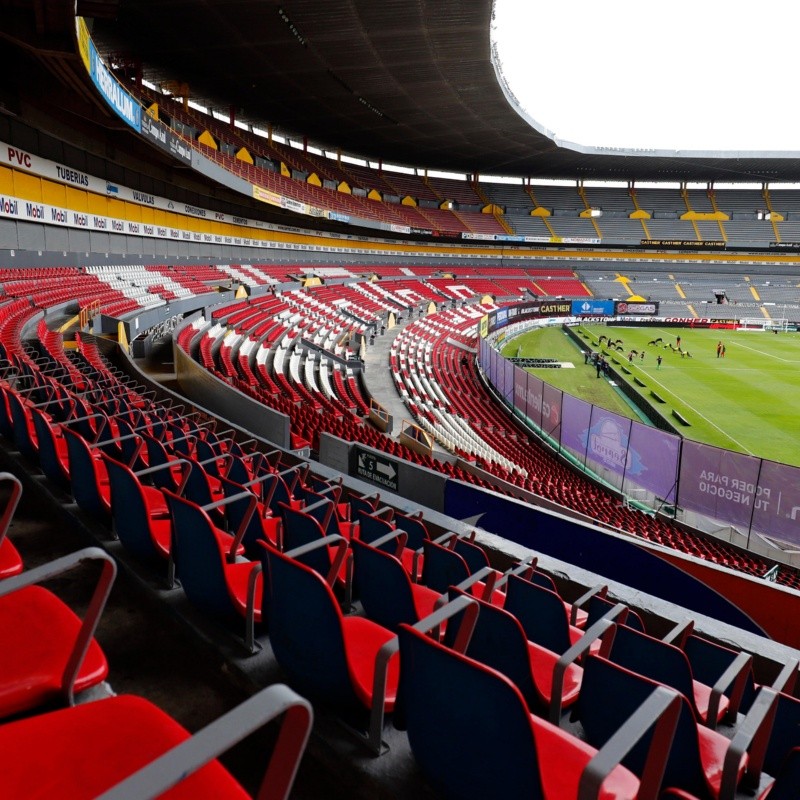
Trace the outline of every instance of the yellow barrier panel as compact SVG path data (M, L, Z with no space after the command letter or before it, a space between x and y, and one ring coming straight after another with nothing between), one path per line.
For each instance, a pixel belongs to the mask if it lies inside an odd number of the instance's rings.
M371 397L370 401L369 416L370 422L378 429L385 433L387 432L392 433L389 429L390 417L387 410Z
M118 342L121 348L127 351L129 346L129 344L125 330L125 326L123 322L119 320L118 325Z
M690 210L680 216L680 220L697 221L727 221L731 218L727 214L721 211L711 212L701 212Z
M77 324L80 324L80 314L75 316L63 324L58 328L58 332L62 334L66 333L72 327Z
M209 131L205 130L198 136L198 142L202 143L216 150L218 149L218 145L215 139Z
M80 309L79 316L79 321L81 329L88 328L95 315L97 315L100 311L100 300L94 300L87 304L87 305Z
M252 165L254 162L253 158L246 147L242 147L237 151L236 156L237 159Z
M401 427L401 431L398 439L400 443L408 447L421 455L426 455L431 456L433 452L434 441L432 436L414 423L408 420L403 420Z

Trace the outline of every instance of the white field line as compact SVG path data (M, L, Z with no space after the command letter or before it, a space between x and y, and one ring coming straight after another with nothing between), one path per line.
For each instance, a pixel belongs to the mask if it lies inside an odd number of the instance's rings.
M750 455L754 455L754 453L721 428L708 417L701 413L681 397L680 402L695 413L696 415L704 420L720 432L724 437L733 442L745 452ZM651 371L647 376L671 395L673 392L669 387L656 379Z
M744 348L756 353L762 356L771 358L785 363L794 364L798 363L798 361L777 356L771 353L765 352L753 347L740 343L742 342L732 341L730 343L736 346Z
M724 437L733 442L745 452L750 455L755 455L750 450L721 428L709 418L695 409L693 406L681 398L681 402L688 408L692 410L696 415L704 420L720 432ZM648 377L669 393L673 393L668 386L657 380L652 372L648 372ZM658 328L658 332L662 334L662 337L666 335L670 335L674 336L674 334L670 334Z

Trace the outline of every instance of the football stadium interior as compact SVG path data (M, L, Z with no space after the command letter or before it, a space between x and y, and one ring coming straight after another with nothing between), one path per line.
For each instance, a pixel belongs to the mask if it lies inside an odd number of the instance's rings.
M0 0L0 639L0 796L10 797L466 798L776 800L800 797L800 454L796 377L800 356L800 159L789 154L602 150L561 146L518 112L490 42L493 0L343 1Z

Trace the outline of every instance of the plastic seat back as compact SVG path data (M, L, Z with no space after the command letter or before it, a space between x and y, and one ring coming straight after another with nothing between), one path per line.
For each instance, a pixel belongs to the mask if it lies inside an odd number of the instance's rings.
M171 552L175 563L176 574L191 604L212 616L233 622L239 619L232 605L225 578L223 565L224 555L212 530L213 524L204 510L192 502L167 491L165 493L171 514L173 535Z
M138 478L128 467L104 455L104 460L111 487L111 508L114 531L125 549L142 560L150 561L159 559L159 552L154 545L150 532L150 517L145 496Z
M50 422L42 411L38 409L32 409L32 417L37 436L39 463L42 470L46 476L63 490L68 491L70 487L70 482L68 470L68 464L63 463L57 448L55 434Z
M569 620L562 600L558 594L515 575L510 575L508 579L506 597L504 608L518 619L528 639L555 653L562 654L570 648Z
M269 612L270 642L277 660L290 678L290 682L304 695L333 707L344 709L359 705L351 684L345 649L340 609L331 589L320 575L311 568L281 553L270 549L265 552L269 568Z
M387 628L396 631L402 622L412 624L418 621L410 579L401 562L395 556L354 538L350 545L353 552L354 570L353 574L354 592L361 602L367 617Z
M333 500L325 497L317 497L305 506L304 510L316 519L320 524L326 536L339 534L339 529L337 521L335 504Z
M595 594L590 599L588 605L586 627L587 629L615 607L615 603L605 597ZM626 616L623 624L640 632L645 633L645 628L640 616L635 612L629 609Z
M777 699L777 707L764 761L764 771L773 776L778 774L789 751L800 746L800 701L796 698L779 692Z
M800 791L800 748L794 748L787 754L775 776L775 781L771 786L766 800L796 800Z
M469 577L471 573L463 557L451 550L431 540L425 540L423 544L423 563L421 583L441 593L446 592L450 586L457 585Z
M8 400L8 396L14 391L6 386L0 386L0 432L6 440L13 441L14 433L14 427Z
M650 696L660 684L599 656L588 655L585 662L583 678L576 710L588 742L598 749L610 739L626 718ZM699 746L697 726L690 703L685 696L681 696L681 707L662 785L679 788L702 800L711 800L703 769ZM644 737L623 761L630 770L641 777L651 736Z
M520 690L530 710L545 716L548 700L541 695L533 680L527 637L518 620L506 610L483 600L477 600L480 610L466 653L471 658L502 673ZM458 614L448 625L445 631L445 643L453 647L454 631L458 630L460 619ZM451 599L467 593L451 587L449 594Z
M486 553L480 546L473 543L462 537L456 537L454 551L463 557L471 574L475 573L486 567L490 566Z
M417 762L434 789L444 797L481 800L488 797L523 797L538 800L543 799L536 749L527 706L518 689L501 674L454 651L412 628L404 625L399 632L401 661L400 694L403 699L403 713L411 748Z
M192 461L192 467L189 472L183 494L186 498L190 499L199 506L209 505L217 499L212 494L212 490L209 481L209 474L204 467L200 465L197 461Z
M38 463L38 449L37 444L31 434L33 425L29 409L25 408L23 401L17 393L9 391L7 398L11 414L13 430L13 439L17 448L23 456Z
M394 530L394 525L381 518L360 510L356 518L359 522L359 529L358 538L369 544L389 533Z
M159 439L152 435L147 434L143 434L142 438L145 444L147 455L148 465L151 467L160 466L169 463L170 458L164 445ZM171 491L175 491L177 487L177 482L173 474L168 470L160 470L153 473L152 477L154 485L161 489L167 489Z
M319 521L311 515L284 503L279 503L283 521L283 543L285 551L293 550L321 539L325 537L325 533ZM331 565L331 561L328 548L317 548L306 554L300 559L303 563L323 576L327 575Z
M405 531L408 537L406 546L410 549L415 550L419 550L423 545L423 541L431 539L426 527L421 518L416 515L407 515L395 510L394 521L398 529Z
M377 504L377 500L376 496L367 496L363 497L351 493L347 498L351 508L351 519L357 519L360 512L370 514L375 511Z
M110 506L104 498L99 484L98 467L85 440L77 433L64 426L63 431L67 443L70 467L70 484L72 496L80 508L95 517L105 522L110 522Z
M248 558L257 559L261 558L261 551L256 542L265 538L264 532L258 507L255 513L250 516L241 541ZM231 500L225 507L228 529L232 531L238 531L249 508L249 501L245 496ZM244 487L226 478L222 478L220 481L225 498L230 499L244 491Z
M609 655L610 660L654 681L673 688L687 698L696 714L691 668L686 656L679 648L622 625L615 634Z

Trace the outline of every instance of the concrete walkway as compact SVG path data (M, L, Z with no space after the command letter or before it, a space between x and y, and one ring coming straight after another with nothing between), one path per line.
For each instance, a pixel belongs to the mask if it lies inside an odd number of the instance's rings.
M393 421L392 431L387 431L388 435L398 436L403 419L411 419L412 417L397 389L393 379L390 364L390 350L395 339L410 320L405 316L402 323L389 330L385 334L376 336L374 345L367 345L364 361L365 366L363 375L365 386L372 397L392 415Z

